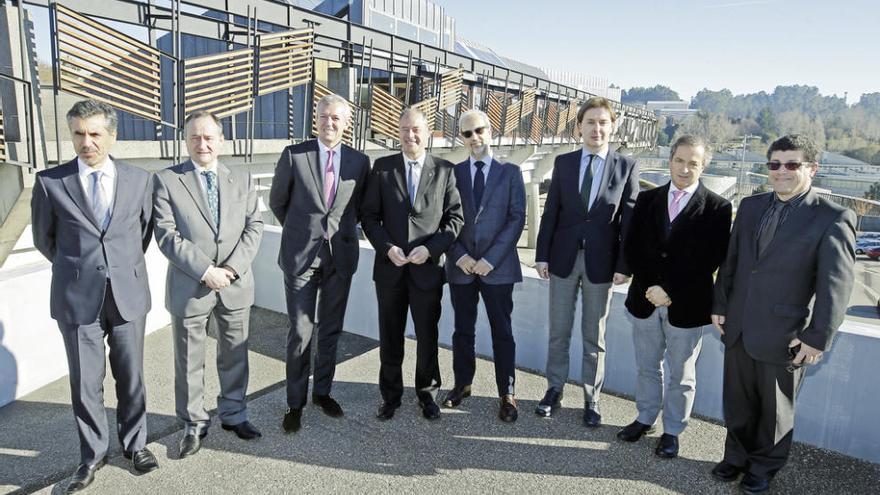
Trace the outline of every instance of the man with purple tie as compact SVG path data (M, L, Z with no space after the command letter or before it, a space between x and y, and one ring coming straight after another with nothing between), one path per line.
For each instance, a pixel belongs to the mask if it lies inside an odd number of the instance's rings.
M671 180L666 185L639 193L623 254L633 274L625 304L631 317L637 370L636 403L638 418L619 431L617 438L632 443L654 430L654 423L663 410L663 433L655 449L656 456L673 459L678 453L678 436L686 427L693 405L696 381L696 362L700 351L703 327L711 322L713 274L724 258L729 238L732 209L730 202L706 188L698 179L711 159L709 147L701 138L685 135L677 139L671 147L669 163ZM669 369L668 386L664 394L663 361Z

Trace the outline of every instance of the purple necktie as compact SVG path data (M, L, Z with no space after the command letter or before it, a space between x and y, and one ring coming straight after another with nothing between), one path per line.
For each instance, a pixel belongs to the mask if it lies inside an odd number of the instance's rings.
M673 200L670 205L669 210L669 216L670 222L674 221L674 220L680 211L681 205L681 201L685 195L685 191L675 190L673 193Z
M335 197L335 190L334 186L335 176L333 164L333 150L328 150L328 155L324 178L324 194L326 207L330 209Z

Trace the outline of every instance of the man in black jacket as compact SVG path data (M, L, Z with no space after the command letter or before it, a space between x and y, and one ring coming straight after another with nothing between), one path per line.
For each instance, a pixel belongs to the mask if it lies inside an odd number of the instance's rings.
M654 451L659 457L672 458L678 454L678 436L686 427L693 405L696 380L696 362L700 351L703 327L711 322L711 314L713 274L723 260L729 241L732 207L728 201L706 188L698 179L711 158L711 151L701 138L685 135L672 144L669 163L671 179L668 184L642 193L638 196L629 233L624 246L624 254L633 276L625 304L631 316L636 361L638 372L636 395L638 418L617 433L619 439L633 443L651 431L662 407L663 415L663 433ZM665 359L670 375L668 388L664 398L663 367Z

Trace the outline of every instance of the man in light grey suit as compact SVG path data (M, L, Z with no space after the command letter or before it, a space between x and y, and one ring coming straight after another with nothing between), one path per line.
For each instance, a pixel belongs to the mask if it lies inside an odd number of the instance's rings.
M810 187L822 152L807 136L789 135L772 142L767 153L769 182L774 191L743 199L737 212L726 257L716 279L711 319L725 344L723 406L727 435L723 460L712 469L712 476L722 481L734 481L744 472L740 487L746 494L767 491L771 480L787 461L792 443L796 396L804 377L803 364L814 365L831 346L834 335L844 318L853 286L855 213L821 197Z
M108 346L111 369L116 382L118 438L135 471L145 473L159 468L155 458L146 447L147 432L143 367L143 344L145 320L151 301L143 253L150 242L152 210L149 173L113 159L108 153L116 140L117 115L108 105L91 100L76 102L66 116L78 158L60 166L39 172L36 177L31 205L34 245L52 264L50 310L61 331L68 359L70 374L71 398L79 435L81 463L66 488L67 493L82 490L93 481L95 472L106 463L109 439L103 400L103 382L105 375L105 338Z
M210 425L210 418L204 406L205 339L210 318L217 322L217 366L221 391L218 400L218 414L223 428L246 440L257 438L262 435L248 420L246 405L248 374L247 344L250 308L254 300L254 282L251 264L259 247L263 226L257 207L257 196L254 181L247 171L230 169L217 160L223 141L221 122L213 114L201 111L190 115L185 121L185 138L190 160L156 173L154 181L155 236L160 249L169 261L166 282L165 306L171 314L175 356L175 404L178 417L186 426L180 442L179 458L197 453Z
M360 203L369 169L369 157L342 143L351 116L348 104L343 98L332 94L322 98L317 105L318 139L287 147L277 163L270 193L270 208L283 227L278 263L284 274L286 299L290 326L287 344L286 368L288 409L282 421L284 432L292 433L300 430L302 410L307 400L312 338L317 340L312 401L331 417L343 416L343 409L330 395L335 368L337 343L341 333L352 276L357 268L359 249L357 230Z
M455 166L456 185L460 194L464 220L464 224L458 238L448 249L445 266L455 317L455 330L453 334L453 365L455 384L445 397L444 407L456 407L471 394L471 386L475 371L475 329L478 301L482 296L491 329L497 389L500 399L498 417L505 422L516 421L518 414L515 392L515 343L511 323L513 285L523 280L516 246L525 223L525 187L520 169L516 164L499 162L493 158L490 144L492 137L491 125L488 116L478 109L462 113L459 122L461 135L471 157Z

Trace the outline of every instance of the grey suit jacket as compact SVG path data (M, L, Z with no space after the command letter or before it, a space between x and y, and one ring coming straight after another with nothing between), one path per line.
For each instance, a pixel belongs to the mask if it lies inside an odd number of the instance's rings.
M580 186L579 175L582 150L577 150L556 157L552 177L543 212L537 238L536 261L549 263L549 272L560 277L567 277L571 272L577 257L579 241L585 240L584 261L588 279L594 284L611 282L614 272L626 275L631 274L623 255L623 248L639 189L639 171L637 163L631 158L610 150L607 155L598 195L588 211L583 204L579 190Z
M35 247L52 263L52 277L50 293L50 310L52 318L61 323L80 325L90 324L96 321L103 303L108 271L114 298L120 314L127 322L142 317L150 310L151 302L145 262L143 254L149 244L152 231L152 204L150 190L150 173L114 159L117 172L112 216L106 230L103 234L79 180L77 159L68 163L37 173L32 198L32 228Z
M338 186L332 206L326 206L323 191L323 173L318 155L319 148L316 140L311 140L285 148L277 164L270 192L269 207L275 216L283 226L282 239L278 262L283 272L299 275L311 265L323 241L325 229L329 235L331 251L336 268L340 273L351 276L357 268L359 253L357 226L360 214L360 204L369 171L369 157L342 143Z
M730 347L741 337L746 351L756 360L781 364L790 361L787 348L790 341L796 337L812 347L822 350L830 349L833 336L843 320L853 285L855 216L853 212L828 201L810 190L799 207L790 213L763 255L758 257L756 253L756 233L765 210L774 193L762 194L743 199L737 212L726 258L719 271L714 290L713 314L725 315L723 342Z
M204 314L213 308L218 296L226 308L237 309L252 305L254 300L254 283L251 264L258 250L263 228L263 222L257 209L257 196L254 182L249 172L242 170L232 171L221 163L217 166L220 214L220 229L215 225L200 182L199 172L190 160L155 173L153 195L156 239L160 249L169 261L166 283L165 306L172 315L182 317ZM216 293L200 281L210 265L231 267L239 276L230 286Z
M447 282L454 284L469 284L478 276L464 273L455 263L464 255L469 255L476 260L484 258L495 268L481 280L487 284L509 284L522 281L522 271L516 247L525 223L525 206L526 198L523 177L519 167L511 163L502 163L493 159L486 182L481 204L477 206L474 201L470 160L457 164L455 168L456 183L461 199L464 223L457 239L448 250L446 260Z

